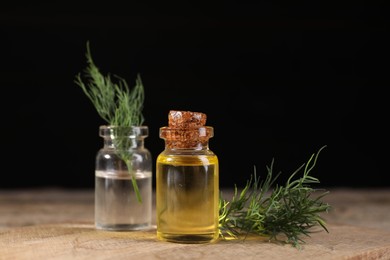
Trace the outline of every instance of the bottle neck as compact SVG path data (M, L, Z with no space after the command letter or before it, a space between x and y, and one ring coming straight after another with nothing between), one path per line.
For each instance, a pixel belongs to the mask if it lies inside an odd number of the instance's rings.
M165 140L165 149L168 150L209 150L209 146L208 141L198 142L186 143L186 145L183 145L182 142L180 142L169 140Z
M148 126L131 126L127 127L119 126L106 126L104 125L99 127L99 134L104 140L104 147L107 148L125 150L137 148L144 148L144 140L148 135Z
M104 148L123 149L129 149L140 148L144 148L144 138L132 138L126 137L120 138L105 138L104 141Z
M160 138L164 139L165 143L165 149L200 150L208 150L208 146L209 140L213 135L213 128L208 126L193 128L182 128L160 127Z

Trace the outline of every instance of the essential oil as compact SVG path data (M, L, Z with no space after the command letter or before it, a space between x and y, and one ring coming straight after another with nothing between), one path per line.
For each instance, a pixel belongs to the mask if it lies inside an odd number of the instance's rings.
M218 225L219 201L219 169L218 158L208 147L208 139L213 136L213 128L204 125L187 128L167 127L160 128L160 137L166 140L165 150L157 156L156 169L156 195L157 235L158 239L169 242L186 243L208 243L216 241L219 235ZM184 117L189 113L192 116L200 114L197 112L181 112ZM177 120L182 120L182 117L176 117ZM173 116L172 110L169 116ZM171 126L175 123L171 121ZM193 119L189 119L193 123Z

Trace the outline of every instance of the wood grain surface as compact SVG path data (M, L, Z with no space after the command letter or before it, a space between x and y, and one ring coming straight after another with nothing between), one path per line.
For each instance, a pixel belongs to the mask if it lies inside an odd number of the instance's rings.
M213 244L198 245L190 244L180 244L157 241L155 227L145 231L117 232L96 230L93 225L93 191L74 191L50 189L48 190L0 191L0 259L187 259L290 259L371 259L390 260L390 190L360 190L340 189L334 190L324 199L332 206L332 210L324 216L328 224L329 234L321 229L304 239L306 243L299 249L257 238L249 238L245 241L235 240L225 241L221 240Z

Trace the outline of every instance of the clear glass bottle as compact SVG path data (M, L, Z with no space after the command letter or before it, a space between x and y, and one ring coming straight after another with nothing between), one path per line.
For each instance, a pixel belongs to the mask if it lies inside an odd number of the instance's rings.
M209 148L208 144L209 138L213 137L213 128L208 126L202 126L193 128L183 129L168 127L164 127L160 128L160 138L164 139L165 143L165 150L159 154L156 161L156 195L157 235L158 239L165 241L183 243L208 243L215 242L219 236L218 224L219 214L219 170L218 157Z
M144 147L144 140L148 135L148 126L133 126L129 127L107 126L104 125L99 127L99 134L104 140L104 145L98 152L96 157L95 176L95 228L100 229L117 231L122 230L138 230L147 228L151 226L152 218L152 160L150 151ZM140 192L136 193L135 186Z

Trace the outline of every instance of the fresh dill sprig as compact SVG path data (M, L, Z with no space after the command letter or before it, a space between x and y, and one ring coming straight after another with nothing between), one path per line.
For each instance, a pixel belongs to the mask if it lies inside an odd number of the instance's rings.
M89 42L87 42L87 49L86 53L87 65L83 75L77 74L74 81L77 85L81 87L83 91L93 104L100 117L110 125L123 127L138 126L142 125L144 121L142 112L144 101L144 88L139 73L135 82L135 86L131 89L123 78L116 75L113 76L117 81L117 83L114 82L110 74L104 76L94 62L90 51ZM131 157L128 151L131 144L126 136L117 131L114 141L121 158L126 164L129 170L132 174L132 182L138 201L143 202L136 182L135 173L131 170ZM82 75L84 76L87 83L84 83Z
M313 232L312 228L316 226L321 226L327 233L326 223L319 214L330 211L330 205L321 201L322 198L330 192L324 191L319 195L314 196L314 192L320 191L309 186L312 184L320 183L318 179L310 175L311 170L314 168L319 154L326 146L322 146L317 153L312 155L306 164L302 164L298 169L291 174L284 186L280 186L275 183L280 173L273 177L273 168L274 160L272 160L271 165L267 167L267 176L263 182L256 175L256 168L239 195L236 185L232 200L228 201L220 197L219 206L219 225L220 237L223 239L233 238L234 239L247 237L249 235L267 237L271 240L287 243L296 247L305 242L301 235L308 236ZM303 169L303 175L297 179L293 178ZM285 239L281 239L284 235Z
M90 50L89 44L87 41L87 51L86 53L87 65L84 76L88 83L85 84L80 73L76 75L75 83L80 86L86 95L91 101L96 109L101 118L111 125L118 126L139 126L144 122L144 118L142 112L144 100L144 88L139 73L137 76L134 88L130 89L126 81L122 78L116 75L113 76L118 80L118 83L114 83L110 74L106 76L102 75L99 69L94 62Z

